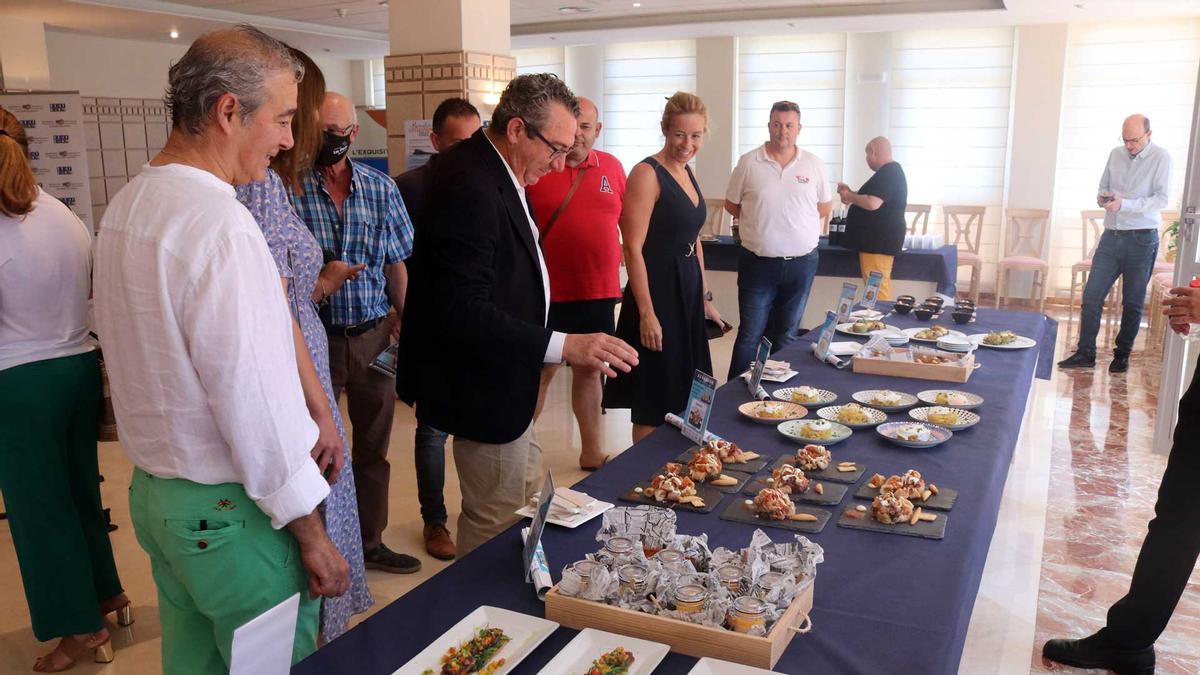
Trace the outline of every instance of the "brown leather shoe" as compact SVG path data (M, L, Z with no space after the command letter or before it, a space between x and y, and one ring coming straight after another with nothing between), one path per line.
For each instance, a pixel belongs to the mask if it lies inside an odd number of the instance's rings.
M425 526L423 532L425 543L425 548L428 554L437 559L444 560L453 560L456 555L456 547L445 524L433 523Z

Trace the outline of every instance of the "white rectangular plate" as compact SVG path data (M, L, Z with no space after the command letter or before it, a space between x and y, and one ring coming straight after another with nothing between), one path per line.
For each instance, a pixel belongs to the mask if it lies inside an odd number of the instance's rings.
M783 675L776 672L716 659L706 657L699 660L694 668L687 675Z
M587 673L594 660L618 647L622 647L633 654L634 662L628 675L649 675L669 651L668 645L589 628L585 628L567 645L541 670L539 675L562 675L578 673Z
M769 375L764 372L762 379L762 381L777 383L782 383L786 382L796 375L798 372L790 369L779 375Z
M586 506L580 508L581 513L572 516L559 509L558 504L566 502L557 501L552 507L546 522L568 528L573 529L587 522L606 511L614 507L613 503L596 500ZM526 518L532 518L534 514L533 506L526 505L514 513Z
M427 668L440 673L440 660L450 647L458 647L476 634L479 629L486 627L500 628L512 639L494 655L493 659L505 658L505 665L496 671L496 675L507 674L552 633L559 627L558 623L544 619L492 606L480 606L447 631L392 675L421 675Z

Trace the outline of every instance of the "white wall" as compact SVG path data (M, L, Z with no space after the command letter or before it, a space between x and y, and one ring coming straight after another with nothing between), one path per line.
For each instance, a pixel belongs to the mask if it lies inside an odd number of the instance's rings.
M167 72L171 64L183 56L189 45L116 39L52 31L46 31L46 48L50 71L49 88L56 90L76 90L85 96L160 99L167 86ZM313 57L324 73L328 89L352 96L361 95L362 87L354 88L352 71L355 61L320 57Z
M12 89L47 89L50 85L50 70L45 56L46 50L46 32L43 23L12 17L4 17L3 38L0 42L0 87Z
M737 37L720 38L704 38L696 40L696 92L705 102L708 113L708 129L702 150L696 158L696 178L706 199L723 199L732 167L737 161L735 150L738 123L735 99L738 89Z

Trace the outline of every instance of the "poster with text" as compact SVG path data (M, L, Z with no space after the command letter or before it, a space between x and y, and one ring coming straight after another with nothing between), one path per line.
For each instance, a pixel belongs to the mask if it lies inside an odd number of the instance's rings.
M844 282L837 307L837 318L838 322L847 322L857 293L857 285L851 282Z
M67 206L94 232L97 224L93 220L91 191L86 150L86 140L82 122L82 105L78 92L42 92L14 93L2 92L0 96L0 104L17 118L25 130L29 146L29 160L37 182L44 191L58 199Z
M882 279L882 273L876 270L869 273L869 274L864 292L862 304L867 310L873 310L876 304L879 289Z
M826 360L829 352L829 348L837 325L837 316L831 311L827 311L826 319L820 330L819 337L816 346L816 354L822 361Z

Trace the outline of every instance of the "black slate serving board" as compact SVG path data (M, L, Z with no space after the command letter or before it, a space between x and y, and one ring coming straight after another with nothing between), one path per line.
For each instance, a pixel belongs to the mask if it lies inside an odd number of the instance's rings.
M920 521L915 525L903 523L889 525L877 521L872 517L869 508L860 519L850 518L844 510L836 524L840 527L878 532L888 534L940 540L944 538L946 528L948 521L948 516L943 513L934 513L938 518L934 521ZM853 504L846 509L855 509Z
M812 484L819 482L823 485L824 494L817 494L811 483L808 490L802 493L790 495L794 502L822 505L834 505L840 503L849 489L847 485L813 479ZM765 474L747 483L742 491L743 494L752 497L756 495L763 488L771 486L764 481L770 474ZM806 477L811 475L805 472Z
M761 455L759 459L744 463L725 463L726 472L731 471L729 470L747 473L756 473L766 467L773 458L772 456ZM685 464L691 460L695 451L699 450L699 446L694 446L677 457L673 461L679 463ZM745 448L742 450L750 450Z
M817 521L802 521L784 520L780 521L758 517L751 507L747 507L742 499L732 499L720 515L720 519L728 521L789 530L795 532L815 534L821 532L831 517L830 512L820 509L802 506L796 506L796 513L808 513L817 517Z
M837 470L837 462L849 460L839 460L835 454L829 466L820 471L814 471L804 470L805 475L812 479L827 482L850 484L856 483L866 471L866 465L856 462L856 470L852 472L841 472ZM771 466L772 470L786 464L791 463L792 455L786 455L775 461Z
M724 498L723 493L706 485L696 485L697 495L706 503L702 509L689 504L668 501L660 502L648 494L634 492L633 487L619 498L623 501L689 511L700 513L711 513ZM650 485L649 480L635 486L648 490Z
M956 490L939 486L938 494L932 495L928 501L910 500L915 506L919 506L925 509L930 509L942 511L950 511L956 502L958 494ZM853 496L857 499L873 500L879 494L879 490L864 483Z

